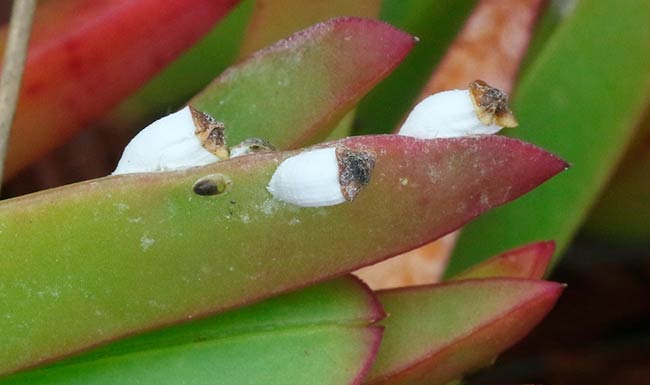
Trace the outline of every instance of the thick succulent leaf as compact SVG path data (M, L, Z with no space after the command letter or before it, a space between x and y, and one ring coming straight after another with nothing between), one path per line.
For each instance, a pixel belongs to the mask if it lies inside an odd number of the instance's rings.
M536 23L526 56L521 64L523 73L529 69L530 65L534 63L540 53L552 35L562 23L566 17L570 15L576 3L572 3L567 1L546 1L544 5L544 10L540 16L540 20Z
M381 329L376 327L363 328L329 325L300 329L290 329L282 331L262 332L167 348L157 349L73 365L25 373L0 383L5 384L54 385L147 384L174 385L183 383L236 385L243 384L275 385L286 384L289 378L292 384L310 384L337 385L356 384L369 367L381 339Z
M256 137L270 140L279 148L296 148L327 134L367 91L373 87L397 65L412 48L414 41L411 36L381 22L357 18L341 18L318 24L253 55L249 59L225 72L211 83L206 89L191 100L190 105L209 113L225 124L227 143L236 144L247 138Z
M202 167L175 172L113 176L3 201L0 205L1 266L0 327L0 372L10 371L82 349L124 335L228 309L344 273L411 249L457 228L484 211L518 197L565 168L564 162L540 149L516 140L492 136L469 138L425 140L397 136L355 137L327 144L372 152L377 160L369 183L352 202L330 207L301 208L275 200L265 187L280 161L298 152L282 152L240 157ZM232 181L230 190L214 197L195 195L192 187L198 179L220 173ZM56 333L51 333L51 325L67 325Z
M520 65L526 53L526 49L530 40L533 28L544 2L540 0L504 0L498 1L482 0L473 10L462 30L455 39L419 96L419 101L434 93L452 89L467 89L469 83L481 79L509 94L516 80ZM453 233L430 244L391 259L383 263L368 267L356 273L374 289L381 289L431 283L439 281L459 233Z
M555 249L555 244L552 240L543 242L537 242L512 250L491 258L453 277L452 280L458 280L501 277L540 279L544 277L547 268L550 262Z
M359 106L355 133L391 133L403 118L420 93L432 70L442 57L455 35L460 30L476 1L472 0L441 1L425 0L384 0L382 4L381 19L419 38L419 42L415 50L394 73L369 93Z
M207 34L203 38L170 64L143 87L124 101L108 115L103 118L103 124L109 127L114 127L136 129L140 128L157 117L178 109L186 103L188 99L198 92L236 60L247 23L250 18L255 5L255 0L243 0Z
M383 323L386 329L377 359L365 384L412 384L443 385L450 381L461 377L471 371L489 364L502 352L527 334L553 307L563 288L560 284L535 280L495 279L459 281L432 286L425 286L377 292L389 316Z
M45 9L50 18L38 17L48 25L36 27L30 44L20 97L10 139L5 170L6 177L10 177L23 167L34 161L92 121L108 111L160 70L178 54L196 41L238 1L234 0L199 0L190 5L184 0L159 1L155 0L135 1L130 0L108 1L75 0L72 4L65 2L61 6L61 17L55 17L59 1L48 2L44 5L55 9Z
M350 384L365 373L373 359L380 341L380 330L366 326L383 317L383 310L374 296L360 281L346 277L264 301L258 304L205 319L125 339L49 367L4 379L0 384L130 384L152 383L169 384L186 383L199 384L218 379L220 384L283 384L290 377L295 383Z
M633 144L618 168L608 187L591 212L584 229L585 233L589 235L618 242L631 242L650 245L650 114L648 114L633 140Z
M350 275L266 300L258 303L201 320L186 323L142 334L138 336L120 340L56 364L61 365L76 364L108 357L173 346L265 331L282 330L294 328L304 328L317 325L358 326L363 327L382 319L385 315L380 303L364 283Z
M378 19L381 4L381 0L362 0L354 1L344 0L312 1L306 2L302 0L258 0L241 48L240 56L245 56L274 42L285 37L294 32L316 23L325 21L331 18L345 16L354 16L374 19ZM354 120L355 111L351 110L343 117L327 136L328 140L334 140L349 136ZM309 141L315 143L321 139ZM266 139L273 141L272 136Z
M452 258L449 270L450 275L506 249L540 239L556 239L559 252L564 249L597 197L629 142L635 126L648 102L650 87L650 30L647 26L647 16L650 12L650 3L634 1L585 1L578 2L577 7L552 36L546 47L525 75L517 92L514 108L521 125L512 134L556 151L576 166L572 171L515 203L494 211L468 226L462 234L454 254L466 257Z
M381 0L359 0L355 1L343 0L314 1L288 0L257 0L255 11L247 28L245 37L241 48L240 55L245 56L250 54L288 36L292 33L299 30L334 17L351 16L370 18L378 18L381 4Z

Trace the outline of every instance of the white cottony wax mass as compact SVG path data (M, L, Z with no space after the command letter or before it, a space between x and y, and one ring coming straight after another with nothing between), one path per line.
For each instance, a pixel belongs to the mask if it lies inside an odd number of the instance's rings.
M371 152L360 149L354 150L341 145L334 147L324 148L306 151L286 159L279 165L266 188L276 199L302 207L314 207L331 206L354 200L357 196L370 182L376 159Z
M401 128L398 134L424 139L447 138L494 134L504 127L516 127L518 124L508 105L508 95L480 80L469 83L469 90L453 90L437 93L426 98L416 105Z
M155 121L137 134L126 147L113 175L120 174L176 170L205 165L220 160L217 156L205 149L196 134L196 127L189 107L185 107L179 111Z
M342 191L339 179L339 166L335 147L306 151L287 159L282 162L273 175L267 187L270 193L277 199L302 207L313 207L337 205L346 201Z
M399 131L400 135L410 136L422 139L447 138L486 134L493 134L499 131L502 127L496 124L486 125L479 119L474 105L469 90L450 90L431 95L416 105Z

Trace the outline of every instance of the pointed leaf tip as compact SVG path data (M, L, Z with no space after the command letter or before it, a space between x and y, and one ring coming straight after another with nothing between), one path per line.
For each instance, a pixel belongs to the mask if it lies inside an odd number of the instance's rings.
M538 279L542 279L550 262L555 250L555 241L543 241L526 245L516 249L508 251L495 257L489 259L451 278L454 280L503 277Z
M0 318L0 343L8 349L0 352L0 372L6 372L132 333L211 314L337 276L427 243L453 230L488 209L514 199L562 170L564 162L547 152L518 140L490 136L452 139L422 140L397 135L355 137L318 145L338 147L371 154L375 161L368 183L353 201L330 207L302 208L274 199L266 187L281 161L312 149L245 156L177 172L122 175L99 179L0 202L1 230L0 281L5 283L0 309L12 309L12 319ZM226 193L207 197L194 194L193 187L198 179L217 174L226 175L233 183ZM30 336L16 340L25 321L31 325ZM50 332L51 324L67 324L66 328L55 335ZM25 290L50 293L50 297L25 296ZM88 318L78 318L79 311L87 312Z
M377 293L390 316L383 323L386 330L377 360L365 383L374 385L385 384L397 385L416 384L443 385L481 367L488 365L503 351L525 336L553 307L565 286L558 283L534 280L514 279L487 279L450 282L443 284L382 291Z
M216 117L225 124L227 143L235 144L251 137L257 137L270 140L277 148L285 149L302 147L326 135L357 102L399 64L413 47L413 40L410 35L383 22L355 17L343 17L316 24L253 54L242 62L224 72L190 102L194 106Z

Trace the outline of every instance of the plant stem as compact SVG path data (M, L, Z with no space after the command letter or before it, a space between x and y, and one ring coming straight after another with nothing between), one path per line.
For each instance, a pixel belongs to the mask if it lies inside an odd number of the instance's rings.
M37 0L14 0L12 10L6 47L0 79L0 184L1 184L10 131L16 108L26 57L28 44L36 1Z

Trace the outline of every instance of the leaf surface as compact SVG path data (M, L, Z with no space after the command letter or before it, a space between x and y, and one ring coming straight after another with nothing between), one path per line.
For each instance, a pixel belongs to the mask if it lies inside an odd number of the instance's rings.
M453 280L476 279L483 278L504 277L538 279L542 279L551 260L556 244L552 241L534 243L512 250L491 258L453 277Z
M343 0L315 1L306 2L301 0L257 0L255 11L247 28L245 37L240 52L240 56L245 56L274 42L285 37L294 32L313 24L327 20L334 17L353 16L374 19L378 18L381 5L381 0L359 0L355 1ZM343 117L327 136L328 140L333 140L349 136L354 121L355 111L351 110ZM314 144L321 139L309 141Z
M346 277L278 297L247 307L195 322L188 323L123 340L49 367L9 377L0 384L140 384L145 383L168 384L188 383L197 384L212 384L217 379L220 384L284 384L289 377L295 384L352 384L366 372L375 355L381 336L381 329L367 325L383 317L383 311L373 294L359 281L350 277Z
M366 93L397 66L415 44L411 36L388 25L377 21L350 17L334 19L311 27L254 54L245 61L223 73L204 90L190 101L191 105L210 114L225 124L227 142L234 145L252 136L270 140L278 149L297 148L325 136L358 101Z
M275 199L266 188L279 162L299 152L280 152L241 157L183 171L112 176L4 201L0 205L1 285L0 316L0 372L6 372L64 355L132 333L218 312L352 271L413 248L448 233L488 209L520 196L565 168L564 162L540 149L516 140L492 136L472 138L425 140L390 135L350 138L322 145L371 152L376 162L370 181L354 201L331 207L300 208ZM192 192L197 180L220 174L231 181L231 187L223 194L205 197ZM56 333L51 333L51 325L67 325Z
M646 113L646 117L635 135L631 146L606 189L591 212L584 229L586 234L621 243L631 243L650 245L650 228L649 224L650 208L650 114Z
M496 356L527 334L553 307L563 288L560 284L542 281L511 279L488 279L459 281L444 284L397 289L378 292L378 296L390 316L382 323L386 328L378 356L371 372L366 379L365 384L413 384L442 385L461 377L471 371L490 364Z
M378 18L381 2L377 0L362 0L352 1L344 0L312 1L308 2L297 0L257 0L255 11L246 30L246 34L241 47L240 56L246 56L250 54L313 24L337 17L352 16L370 18Z

